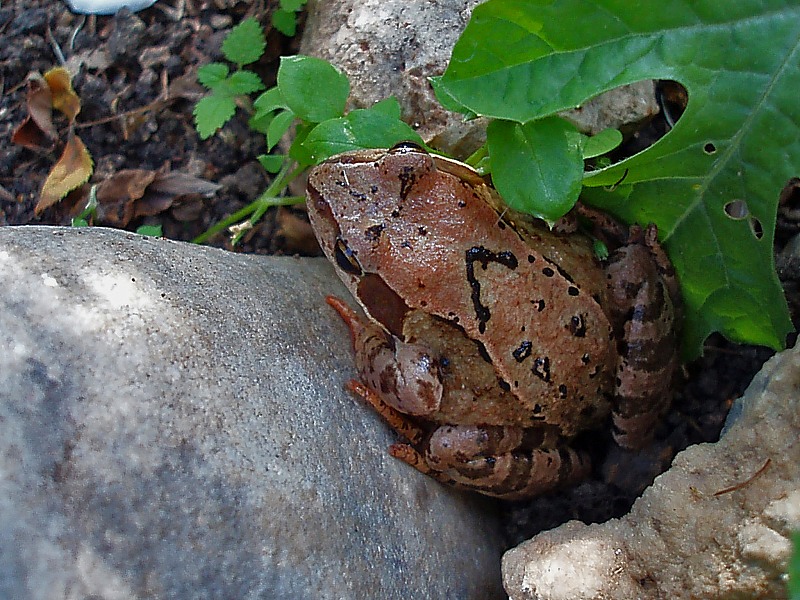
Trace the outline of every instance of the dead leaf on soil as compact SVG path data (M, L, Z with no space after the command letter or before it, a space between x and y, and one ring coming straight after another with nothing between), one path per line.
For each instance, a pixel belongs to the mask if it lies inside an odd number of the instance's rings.
M25 119L12 135L12 143L33 149L50 148L57 136L52 120L52 93L46 80L38 73L30 73L27 79L28 88L26 104L27 104L28 114Z
M47 71L43 76L49 87L52 97L51 107L60 111L67 117L71 125L82 108L80 99L71 86L71 77L68 71L62 67L57 67Z
M98 203L97 214L98 220L106 224L124 228L135 218L159 214L175 206L176 202L186 196L209 196L218 190L221 186L193 176L177 172L160 173L156 171L139 169L121 170L97 186L96 195Z
M57 202L72 190L86 182L92 174L93 162L90 154L80 138L71 130L63 153L51 170L42 188L39 201L34 209L36 215Z

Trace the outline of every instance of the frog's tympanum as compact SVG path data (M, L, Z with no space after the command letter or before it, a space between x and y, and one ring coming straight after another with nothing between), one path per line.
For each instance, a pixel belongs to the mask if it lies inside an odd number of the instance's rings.
M409 443L392 445L389 452L440 481L510 500L528 497L583 479L591 469L587 454L570 447L570 441L580 432L610 424L617 444L632 450L647 443L657 421L670 402L670 385L676 366L676 312L678 295L672 267L657 242L655 227L632 227L603 266L595 256L590 240L579 234L559 235L532 220L502 208L496 192L468 166L432 155L407 143L388 150L365 150L338 155L313 168L308 183L308 213L322 248L370 320L365 322L339 298L327 299L351 329L359 378L348 386L372 404Z

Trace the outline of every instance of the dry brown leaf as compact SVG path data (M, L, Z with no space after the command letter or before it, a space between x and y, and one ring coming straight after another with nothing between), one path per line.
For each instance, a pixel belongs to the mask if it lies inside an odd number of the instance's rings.
M97 186L96 195L98 203L97 214L98 220L106 224L125 228L133 218L156 215L174 207L175 201L188 196L209 196L218 190L221 186L193 176L177 172L162 173L150 170L133 169L119 171Z
M98 220L105 224L124 228L136 215L136 204L145 194L147 188L156 176L156 172L151 170L137 169L126 169L116 173L97 186L96 195L98 204L97 211Z
M48 148L52 146L57 134L52 121L52 96L50 88L46 80L39 73L30 73L27 79L28 89L26 104L28 111L28 115L21 125L15 130L12 136L12 143L31 148Z
M277 229L275 233L275 237L287 253L298 253L306 255L320 255L319 245L308 220L303 218L295 211L281 206L276 214L276 221Z
M36 215L57 202L72 190L86 182L92 174L93 162L90 153L80 138L71 130L63 153L51 170L42 188L39 201L34 210Z
M44 79L47 83L50 89L52 96L52 108L60 111L66 116L70 123L74 121L81 108L81 103L80 99L71 86L71 77L68 71L62 67L57 67L47 71L44 75Z

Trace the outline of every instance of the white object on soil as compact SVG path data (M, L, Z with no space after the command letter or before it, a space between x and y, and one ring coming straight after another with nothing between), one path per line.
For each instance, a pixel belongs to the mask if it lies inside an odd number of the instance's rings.
M125 7L134 12L144 9L154 4L156 0L65 0L73 12L85 14L113 14Z

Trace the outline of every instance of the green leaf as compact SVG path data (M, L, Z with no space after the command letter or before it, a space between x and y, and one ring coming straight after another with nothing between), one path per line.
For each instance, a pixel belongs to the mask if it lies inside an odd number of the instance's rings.
M374 111L394 119L400 120L401 116L401 107L398 100L394 95L377 102L370 107L370 110Z
M288 107L278 87L273 87L262 93L254 102L254 107L258 113L268 113L278 109L284 109Z
M586 136L583 145L583 159L593 158L608 153L620 145L623 140L622 134L617 129L609 128L599 132L593 136Z
M198 68L197 73L198 81L204 86L210 89L213 89L228 77L229 71L228 66L222 63L209 63Z
M294 36L296 32L296 17L295 12L282 9L277 9L272 14L271 20L273 25L278 31L287 36L290 37Z
M457 100L448 90L446 86L442 82L442 76L437 76L428 78L438 102L446 109L453 112L463 113L469 117L475 117L475 113L471 111Z
M228 60L241 66L257 61L263 54L266 46L266 42L262 28L255 18L250 17L244 20L229 32L222 44L222 52Z
M319 123L328 119L337 118L343 114L350 87L346 76L328 62L318 58L298 55L299 56L281 57L277 78L278 87L289 108L301 119L308 122Z
M267 172L274 173L278 173L283 165L287 157L284 155L262 154L257 157L257 159L262 166Z
M583 174L581 136L572 124L558 117L552 117L542 120L521 124L503 120L492 121L487 128L487 142L491 163L493 184L510 207L531 214L552 223L573 207L580 193Z
M790 600L800 600L800 531L794 531L791 536L793 548L793 552L788 565L788 590Z
M228 121L232 117L235 112L236 106L234 100L227 96L223 96L212 93L198 101L194 108L193 112L195 119L195 125L201 139L206 139L212 135Z
M267 149L270 150L279 142L281 138L288 130L295 118L295 115L289 110L285 110L277 113L275 117L271 122L268 128L267 135Z
M233 95L243 95L253 93L264 89L264 85L261 79L256 73L245 70L241 70L234 73L228 78L226 88Z
M136 233L142 235L152 237L163 237L162 225L158 224L159 225L142 225L136 229Z
M280 0L280 7L287 11L291 11L296 12L300 11L305 4L306 4L306 0Z
M331 156L348 151L366 148L387 148L403 141L412 141L424 146L422 139L409 125L374 108L353 110L344 117L323 122L311 130L303 143L303 147L309 152L315 164Z
M295 132L295 136L289 151L289 156L298 163L299 166L308 167L316 163L310 151L305 145L305 141L308 135L316 126L316 124L308 124L301 121L297 126Z
M608 89L648 78L677 80L688 89L689 103L673 130L647 150L621 163L588 175L584 185L599 186L584 193L586 200L630 222L656 222L664 245L679 273L686 310L685 357L696 356L709 333L721 330L729 339L781 348L791 327L786 303L774 270L772 244L779 191L800 166L800 107L796 92L800 87L800 6L789 0L746 0L734 3L699 0L688 3L675 0L632 7L615 0L492 0L476 8L440 83L458 103L479 114L525 122L577 105ZM724 207L734 200L745 200L750 216L733 220Z

